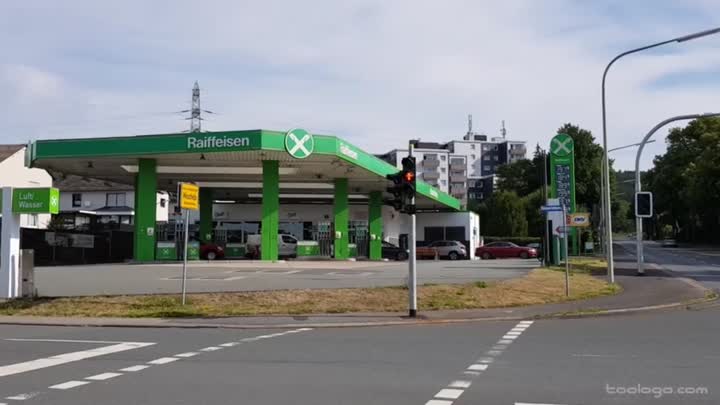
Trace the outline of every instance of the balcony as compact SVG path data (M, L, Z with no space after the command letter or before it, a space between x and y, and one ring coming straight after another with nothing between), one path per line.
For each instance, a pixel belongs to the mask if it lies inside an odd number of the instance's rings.
M516 156L525 156L527 151L526 147L522 145L518 146L514 146L516 147L510 149L510 154Z
M438 168L440 161L437 159L424 159L422 162L422 167L425 168L430 169L434 169Z
M464 171L462 172L450 172L449 178L450 182L464 182L468 179Z
M453 171L464 171L466 170L466 166L465 162L451 162L450 166L450 170Z
M439 173L436 171L423 171L422 174L423 179L426 180L435 180L439 179Z
M467 192L467 188L464 186L452 186L450 192L451 195L456 196L465 196Z

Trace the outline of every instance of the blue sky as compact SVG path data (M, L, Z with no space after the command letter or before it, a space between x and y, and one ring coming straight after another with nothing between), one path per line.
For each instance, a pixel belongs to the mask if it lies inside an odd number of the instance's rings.
M720 4L716 1L568 1L564 0L464 1L212 1L129 1L111 3L85 0L59 2L30 0L0 4L0 90L6 99L0 117L5 126L0 143L21 142L34 139L162 133L185 130L189 123L173 112L189 107L191 85L198 79L203 91L203 107L218 112L204 123L207 130L262 128L282 130L300 126L317 133L334 133L373 153L404 146L409 138L437 141L457 140L466 130L466 114L473 113L476 130L498 136L501 120L505 120L510 138L545 145L564 122L574 122L600 136L600 79L605 63L623 50L720 25ZM720 34L626 58L613 67L608 80L608 128L610 148L636 142L656 123L672 115L719 110ZM615 152L616 166L627 169L633 165L633 150ZM664 141L648 147L642 166L649 167L653 155L664 151Z

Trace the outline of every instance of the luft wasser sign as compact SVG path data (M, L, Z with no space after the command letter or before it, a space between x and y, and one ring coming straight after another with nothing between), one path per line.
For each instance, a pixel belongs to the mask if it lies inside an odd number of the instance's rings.
M12 209L13 213L44 213L57 214L59 211L59 190L56 188L17 188L13 190Z
M219 136L213 135L189 135L187 138L187 150L206 150L232 148L232 149L243 148L251 148L251 140L249 136L237 135L224 135Z

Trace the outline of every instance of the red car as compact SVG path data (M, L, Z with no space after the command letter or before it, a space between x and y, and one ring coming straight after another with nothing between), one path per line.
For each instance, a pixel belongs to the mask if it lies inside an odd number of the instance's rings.
M493 242L477 248L476 249L475 255L485 260L495 258L520 258L524 259L531 258L535 258L539 255L535 248L519 246L510 242Z
M225 258L225 253L223 247L220 246L213 243L203 243L200 247L200 258L210 260L216 260Z

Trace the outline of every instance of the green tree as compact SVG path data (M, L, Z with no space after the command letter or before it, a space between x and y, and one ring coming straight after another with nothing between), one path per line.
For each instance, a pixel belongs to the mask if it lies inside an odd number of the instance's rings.
M529 195L543 186L544 182L544 161L543 152L539 145L537 145L532 159L522 159L509 164L499 166L497 170L498 181L497 185L499 190L506 191L512 191L523 197Z
M528 225L528 236L542 237L545 232L545 215L540 211L540 207L544 205L545 199L543 198L542 189L537 189L523 198L523 203L525 207L525 215Z
M499 236L527 236L528 230L528 222L526 216L525 205L523 199L519 198L515 192L497 191L486 201L481 210L481 215L484 220L483 227L483 232L486 235Z

